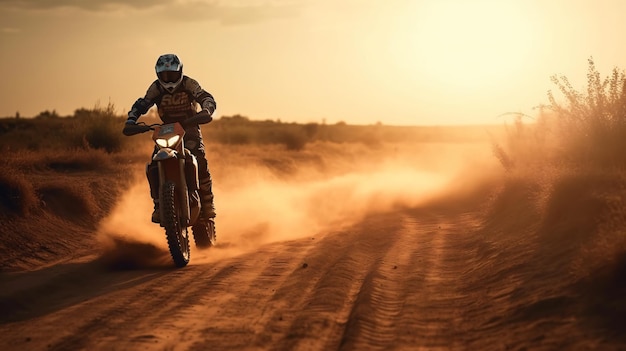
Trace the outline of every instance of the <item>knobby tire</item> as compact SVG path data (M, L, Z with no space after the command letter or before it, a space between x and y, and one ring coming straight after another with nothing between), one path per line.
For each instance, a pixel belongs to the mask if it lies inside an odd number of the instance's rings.
M170 253L174 262L177 267L184 267L189 263L190 255L190 246L187 228L181 225L180 220L180 213L179 198L176 194L176 188L174 183L170 182L166 182L162 187L161 202L164 212L164 218L162 218Z
M203 219L198 219L198 221L192 226L192 230L195 243L198 248L208 248L215 245L216 240L215 227L214 221L210 221Z

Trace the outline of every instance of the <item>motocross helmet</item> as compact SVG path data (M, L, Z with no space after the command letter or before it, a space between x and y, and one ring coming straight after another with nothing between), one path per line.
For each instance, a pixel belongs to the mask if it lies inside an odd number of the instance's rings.
M168 91L171 92L175 90L179 86L182 81L183 75L183 71L182 73L183 66L181 62L178 57L174 54L164 54L159 57L156 63L155 69L159 83Z

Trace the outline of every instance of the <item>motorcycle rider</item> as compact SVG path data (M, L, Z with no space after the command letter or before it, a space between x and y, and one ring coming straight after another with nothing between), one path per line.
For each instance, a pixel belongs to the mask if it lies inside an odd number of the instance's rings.
M214 197L212 190L212 180L205 154L205 150L199 125L186 125L184 121L198 113L212 115L216 108L216 103L212 95L201 87L197 81L183 74L183 64L175 54L164 54L159 57L155 66L157 78L149 87L144 97L137 100L132 106L128 114L125 127L135 125L139 117L147 112L152 106L156 104L160 118L165 123L180 122L185 129L185 145L197 159L200 187L199 192L201 204L201 212L200 217L213 222L215 216ZM150 193L154 203L154 211L152 215L152 222L156 223L160 222L159 205L159 189L158 166L152 162L147 165L146 173L150 187ZM198 112L195 104L199 104L202 110Z

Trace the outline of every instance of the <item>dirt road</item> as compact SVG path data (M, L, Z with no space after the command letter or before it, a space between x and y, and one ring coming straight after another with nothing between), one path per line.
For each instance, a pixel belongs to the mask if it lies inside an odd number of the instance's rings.
M513 239L504 239L485 225L481 212L463 212L424 207L374 215L355 225L312 237L267 244L252 252L235 255L226 254L236 243L222 242L219 246L203 252L193 251L190 267L175 269L168 265L120 269L114 262L85 257L81 260L59 264L36 271L0 274L1 291L0 350L396 350L617 349L625 346L619 337L600 332L580 317L575 291L566 287L567 281L554 276L546 281L546 271L537 270L546 262L537 262L533 238L517 232ZM155 248L138 246L126 248L132 253L168 262L167 253Z

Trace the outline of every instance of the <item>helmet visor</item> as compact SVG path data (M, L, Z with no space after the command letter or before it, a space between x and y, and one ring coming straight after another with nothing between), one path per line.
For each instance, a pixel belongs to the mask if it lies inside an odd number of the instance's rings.
M181 77L182 72L178 71L164 71L158 73L158 76L160 80L166 83L174 83L178 81Z

